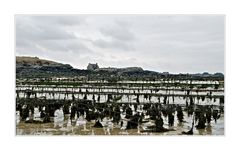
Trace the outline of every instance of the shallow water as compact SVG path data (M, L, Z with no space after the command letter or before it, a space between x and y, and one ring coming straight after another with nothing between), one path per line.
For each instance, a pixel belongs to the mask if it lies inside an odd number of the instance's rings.
M176 113L175 115L175 119L174 126L170 128L175 130L173 131L158 133L140 132L138 131L143 130L143 126L139 126L141 127L139 129L121 130L119 125L115 124L114 123L113 129L108 129L107 127L101 128L93 128L94 122L87 122L86 127L82 125L78 126L76 126L76 122L70 123L68 119L69 119L69 115L65 116L64 120L63 125L62 127L56 126L58 127L53 126L56 124L54 122L41 124L26 123L21 121L16 126L16 135L183 135L182 132L190 130L192 123L192 116L188 117L184 111L184 121L186 122L179 123L177 120ZM204 129L197 129L194 127L193 131L194 135L224 135L224 117L223 113L219 119L218 119L216 124L213 120L212 120L210 124L206 124L206 128ZM165 128L169 128L167 122L167 118L163 117L164 122L164 126Z

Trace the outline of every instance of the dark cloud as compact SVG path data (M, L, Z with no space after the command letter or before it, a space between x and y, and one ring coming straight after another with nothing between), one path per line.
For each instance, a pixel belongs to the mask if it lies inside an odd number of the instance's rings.
M224 49L225 45L224 38L224 16L220 15L51 15L44 16L16 15L16 55L29 55L43 57L69 63L76 67L85 68L88 62L97 62L101 66L116 66L120 67L129 66L140 66L146 69L159 71L180 72L224 72Z

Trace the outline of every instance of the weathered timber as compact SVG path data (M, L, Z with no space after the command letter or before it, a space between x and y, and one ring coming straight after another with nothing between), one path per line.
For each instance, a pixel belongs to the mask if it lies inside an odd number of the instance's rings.
M136 93L128 92L130 93L122 92L82 92L66 91L57 91L41 90L34 90L30 91L34 94L35 93L47 93L51 94L51 93L68 94L91 94L106 95L110 94L115 95L145 95L158 97L165 96L182 97L201 97L218 98L222 98L225 96L223 95L213 95L197 94L171 94L155 93ZM28 92L30 90L16 90L17 93L21 92L24 93Z
M160 90L167 91L189 91L187 90L194 92L222 92L225 90L223 89L199 89L181 88L172 88L154 87L119 87L113 86L115 87L97 86L87 86L69 87L65 86L47 85L48 86L42 85L18 85L15 87L19 88L23 87L32 88L32 87L37 88L63 88L68 89L66 88L81 89L102 89L119 90L149 90L156 91Z
M138 82L133 82L135 81L129 82L105 82L95 81L89 82L91 81L86 82L82 81L74 82L66 82L60 81L62 82L54 81L44 81L42 82L23 82L20 84L26 85L24 84L31 85L62 85L79 86L85 85L102 86L125 86L146 86L182 86L180 87L189 86L197 86L208 87L212 87L216 85L219 86L223 87L224 85L225 84L207 83L196 83L174 82ZM18 82L17 84L19 84Z

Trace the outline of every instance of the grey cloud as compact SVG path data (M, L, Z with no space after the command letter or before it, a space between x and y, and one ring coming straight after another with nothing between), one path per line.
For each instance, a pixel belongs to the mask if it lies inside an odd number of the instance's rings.
M78 51L82 53L91 52L91 50L84 45L76 39L77 40L56 40L40 41L38 44L40 45L51 51L65 51L66 53L70 51L74 52L78 52Z
M99 29L101 30L100 31L104 36L108 36L114 39L125 41L129 41L134 40L135 37L134 34L122 26L108 26L104 28Z
M127 51L131 51L135 50L134 45L133 47L133 43L131 43L123 41L117 40L113 40L109 41L101 39L96 39L98 40L92 41L93 45L98 47L107 49L116 50Z
M74 16L70 15L72 16L65 15L67 16L60 16L52 15L54 16L49 15L51 16L33 16L32 19L39 22L40 24L42 21L43 25L45 23L56 25L57 24L59 26L73 26L77 25L78 26L82 24L85 24L85 20L86 21L84 17L78 16L79 15Z
M86 68L87 62L97 62L101 65L106 66L140 66L149 70L176 72L201 72L205 71L212 72L224 72L224 38L225 23L224 16L220 15L68 15L33 16L29 15L16 15L16 55L35 55L66 62L80 68Z
M71 52L78 53L91 53L91 50L84 44L82 40L77 37L74 33L74 31L68 30L69 25L70 27L81 24L84 24L84 17L81 21L81 18L77 16L73 18L68 16L29 16L21 15L16 17L16 48L17 54L24 54L22 55L28 54L32 55L34 53L38 55L42 53L46 53L46 51L52 51L56 53L58 51L63 51L67 53Z
M109 24L99 28L99 31L102 36L101 38L97 39L92 41L92 44L97 47L108 49L117 50L130 51L135 50L135 46L133 45L136 43L137 39L135 36L135 34L128 29L126 25L128 23L117 20L114 20L113 23Z
M53 22L50 22L50 23L45 20L38 17L34 18L35 17L25 17L21 18L16 17L16 40L26 39L31 40L39 40L58 39L71 39L76 38L73 33L67 31L63 29L63 27Z

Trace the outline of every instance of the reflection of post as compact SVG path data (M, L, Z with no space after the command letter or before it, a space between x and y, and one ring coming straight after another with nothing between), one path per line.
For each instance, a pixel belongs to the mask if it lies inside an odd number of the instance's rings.
M172 94L172 102L174 105L174 90L175 92L174 88L172 91L173 96Z
M17 90L17 99L19 99L19 92Z

